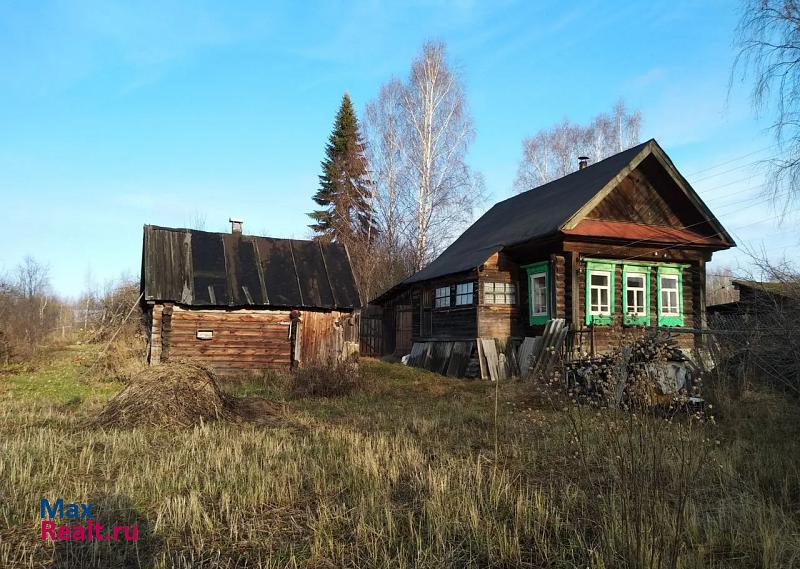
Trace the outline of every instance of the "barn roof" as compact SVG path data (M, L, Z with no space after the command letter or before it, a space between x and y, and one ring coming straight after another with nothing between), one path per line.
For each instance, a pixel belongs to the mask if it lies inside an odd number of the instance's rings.
M474 269L482 264L488 257L504 248L574 230L592 207L648 156L653 155L717 233L713 246L727 247L733 244L733 240L678 171L655 140L652 139L570 174L497 203L475 222L438 257L423 269L407 278L400 286Z
M336 243L263 237L231 233L215 233L195 230L144 225L141 287L146 301L173 302L189 306L268 307L347 309L359 308L361 303L348 254L344 246Z

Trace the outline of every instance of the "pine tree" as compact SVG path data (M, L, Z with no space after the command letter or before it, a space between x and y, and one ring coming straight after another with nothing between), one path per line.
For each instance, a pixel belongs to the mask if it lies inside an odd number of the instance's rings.
M319 177L320 185L313 199L322 208L307 214L315 221L310 226L320 237L349 244L358 241L371 240L376 231L373 212L370 203L370 184L365 147L358 121L349 96L345 93L334 123L334 126L325 150L326 158L321 163L322 173Z

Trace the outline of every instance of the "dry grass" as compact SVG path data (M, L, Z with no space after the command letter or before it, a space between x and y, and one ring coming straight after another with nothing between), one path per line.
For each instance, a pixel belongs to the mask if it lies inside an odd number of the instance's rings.
M349 360L340 362L331 361L326 364L309 366L301 368L291 375L291 384L290 389L293 396L298 397L340 397L352 394L364 388L364 380L357 361Z
M282 412L281 407L262 398L254 397L239 400L224 393L219 386L219 381L212 369L204 365L188 362L178 362L146 368L132 377L122 391L111 400L99 414L88 423L87 427L121 427L125 428L138 427L182 428L220 420L235 421L249 420L269 424Z
M518 383L500 386L499 453L493 452L492 385L452 380L396 365L362 359L361 370L371 389L335 398L292 398L288 379L270 374L260 381L237 384L235 391L287 402L292 428L220 422L177 431L149 428L127 430L77 429L75 425L98 412L103 402L86 397L73 406L23 390L24 380L0 379L0 567L593 567L641 567L635 537L640 538L640 551L653 551L661 534L681 538L674 567L792 567L800 563L800 414L793 403L769 393L749 394L734 408L721 409L719 424L674 422L642 417L639 425L624 426L625 416L580 407L565 413L546 396ZM91 546L43 544L38 538L38 500L43 497L92 502L105 520L138 520L141 538L135 546L94 542ZM679 453L685 442L702 461L691 477L692 492L680 493L688 464ZM632 493L621 467L644 486L668 482L653 492ZM641 434L647 444L629 449L628 459L618 459L611 450L636 444ZM677 529L675 496L684 496L681 527ZM646 458L652 442L668 446L657 458ZM75 380L77 370L67 361L63 385Z

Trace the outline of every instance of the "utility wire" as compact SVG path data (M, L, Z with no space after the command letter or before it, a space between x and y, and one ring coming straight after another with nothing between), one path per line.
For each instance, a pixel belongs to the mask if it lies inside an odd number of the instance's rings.
M736 162L740 160L754 155L759 153L773 148L777 146L777 144L773 144L771 145L748 153L708 167L702 169L691 173L686 177L695 176L705 172L710 171L725 165Z

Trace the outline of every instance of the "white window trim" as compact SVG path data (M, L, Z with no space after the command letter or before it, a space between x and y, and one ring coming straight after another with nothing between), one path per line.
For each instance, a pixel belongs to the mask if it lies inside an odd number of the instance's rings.
M673 317L680 316L680 280L678 275L668 274L662 274L658 276L660 280L659 287L661 296L660 300L660 315L664 316ZM667 307L663 301L664 292L668 292L667 296L669 297L672 291L675 295L675 305ZM675 284L675 288L667 288L663 285L665 280L672 280Z
M531 288L531 301L532 305L530 308L530 313L532 317L545 316L548 314L547 283L547 274L546 270L541 272L529 274L529 285ZM535 309L538 308L534 305L534 301L538 298L534 286L535 281L540 278L544 278L544 305L540 307L540 311Z
M589 284L589 314L592 316L611 316L611 303L613 291L611 289L611 272L606 270L589 270L587 276ZM593 290L605 290L608 292L607 299L607 309L603 311L600 307L600 294L598 291L598 309L592 309L591 296ZM594 275L601 275L606 277L607 283L605 286L593 285L590 278Z
M629 272L625 274L625 291L626 297L625 299L628 311L627 314L637 316L646 316L649 308L646 306L647 300L647 280L648 276L644 273ZM627 291L641 291L642 295L642 300L643 302L640 311L631 311L630 303L627 302ZM628 283L628 279L633 277L642 279L642 286L630 286ZM634 293L634 300L636 295Z

